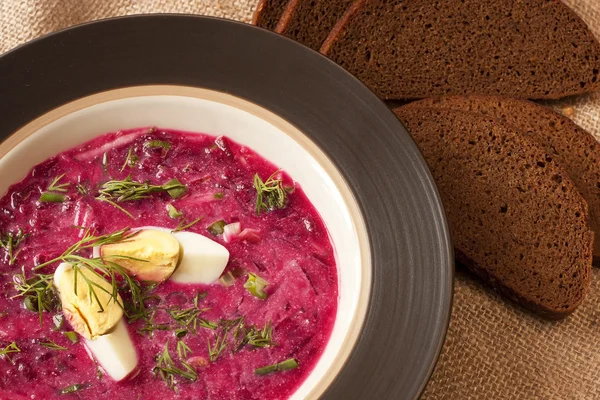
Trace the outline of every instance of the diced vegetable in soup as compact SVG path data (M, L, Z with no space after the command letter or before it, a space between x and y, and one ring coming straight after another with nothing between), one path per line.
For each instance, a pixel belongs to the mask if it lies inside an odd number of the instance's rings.
M290 397L311 372L327 344L334 323L338 301L337 272L332 248L324 223L299 186L289 176L251 150L224 137L147 128L124 132L110 133L51 158L34 167L22 181L12 186L0 201L0 285L0 399L59 399L78 398L122 400L141 399L284 399Z

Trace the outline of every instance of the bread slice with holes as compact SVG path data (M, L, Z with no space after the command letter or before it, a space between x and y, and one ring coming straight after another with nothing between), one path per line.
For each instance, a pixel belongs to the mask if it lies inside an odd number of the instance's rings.
M528 101L496 96L449 96L451 97L432 98L411 103L407 108L439 108L469 111L495 118L516 127L521 133L537 143L545 149L546 153L563 167L588 205L590 218L589 222L590 228L595 232L594 253L594 263L600 262L600 217L600 144L593 136L566 117L549 108Z
M252 24L269 30L274 30L289 0L260 0L253 15Z
M529 99L556 98L600 89L600 45L583 21L570 9L558 0L388 0L357 0L347 11L334 27L323 44L321 52L360 79L383 99L412 99L451 94L497 94Z
M331 29L347 9L353 0L290 0L285 8L279 21L274 31L295 40L317 51L321 48L323 42L329 33Z
M442 198L455 248L456 258L502 294L541 315L555 319L567 316L581 303L590 285L593 234L587 224L587 205L564 170L539 146L513 128L494 119L474 113L454 110L408 107L401 107L394 110L416 141L430 168Z

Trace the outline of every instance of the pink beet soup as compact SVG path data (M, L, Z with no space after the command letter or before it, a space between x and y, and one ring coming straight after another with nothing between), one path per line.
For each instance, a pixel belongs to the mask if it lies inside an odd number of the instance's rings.
M34 167L22 181L12 186L0 201L1 267L0 328L0 399L106 399L117 400L154 399L287 399L309 375L327 344L335 320L338 297L338 281L333 250L324 223L299 186L285 172L276 173L287 196L283 207L266 207L257 214L257 191L253 183L255 173L265 182L278 168L251 150L226 138L154 128L110 133L51 158ZM36 266L61 255L68 247L82 239L86 228L96 236L141 226L178 227L201 234L225 246L231 254L221 279L210 285L165 282L154 287L141 282L146 312L145 317L124 316L139 359L135 376L120 382L113 381L88 353L81 337L75 337L67 321L61 321L62 310L49 288L40 313L35 292L21 293L15 284L23 281L23 271L28 282L35 282L36 274L52 274L58 262L35 270ZM168 192L151 193L147 198L112 203L98 200L100 187L109 180L127 180L162 185L176 178L186 189L173 198ZM166 346L175 366L184 369L182 362L193 368L192 376L161 375L156 365ZM272 328L265 346L254 346L240 339L232 326L242 333ZM251 273L267 281L266 299L260 299L243 286ZM264 374L257 373L257 369L293 359L298 367ZM239 221L242 232L225 241L221 226ZM171 311L191 311L196 317L175 319ZM130 297L128 288L119 281L119 289L125 303ZM176 349L181 341L190 349L180 357ZM42 193L51 193L51 201L41 201ZM217 354L213 351L216 344L223 348ZM90 248L81 253L92 258ZM55 190L48 190L56 177Z

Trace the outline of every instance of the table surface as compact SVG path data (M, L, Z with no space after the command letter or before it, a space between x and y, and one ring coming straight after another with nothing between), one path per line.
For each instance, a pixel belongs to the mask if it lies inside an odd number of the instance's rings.
M573 315L563 321L555 322L545 321L505 301L462 270L457 271L454 303L450 325L443 351L435 371L423 395L423 399L585 399L600 398L600 279L600 269L594 268L590 292L583 303ZM0 53L47 33L85 22L115 16L158 12L202 14L249 22L258 0L0 0ZM600 139L600 92L553 102L549 104L566 112L579 124ZM600 0L563 0L573 8L600 39Z

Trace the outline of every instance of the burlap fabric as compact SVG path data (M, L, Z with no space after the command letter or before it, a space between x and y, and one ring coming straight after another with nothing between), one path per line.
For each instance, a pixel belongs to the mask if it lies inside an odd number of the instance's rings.
M544 321L506 302L465 273L459 270L456 277L454 306L446 343L434 374L423 395L425 399L600 399L600 268L593 271L591 290L581 307L568 319L558 322ZM46 33L84 22L114 16L144 13L169 12L202 14L229 18L248 22L258 0L0 0L0 53ZM600 93L562 100L551 103L600 139ZM565 0L590 26L600 38L600 0Z

